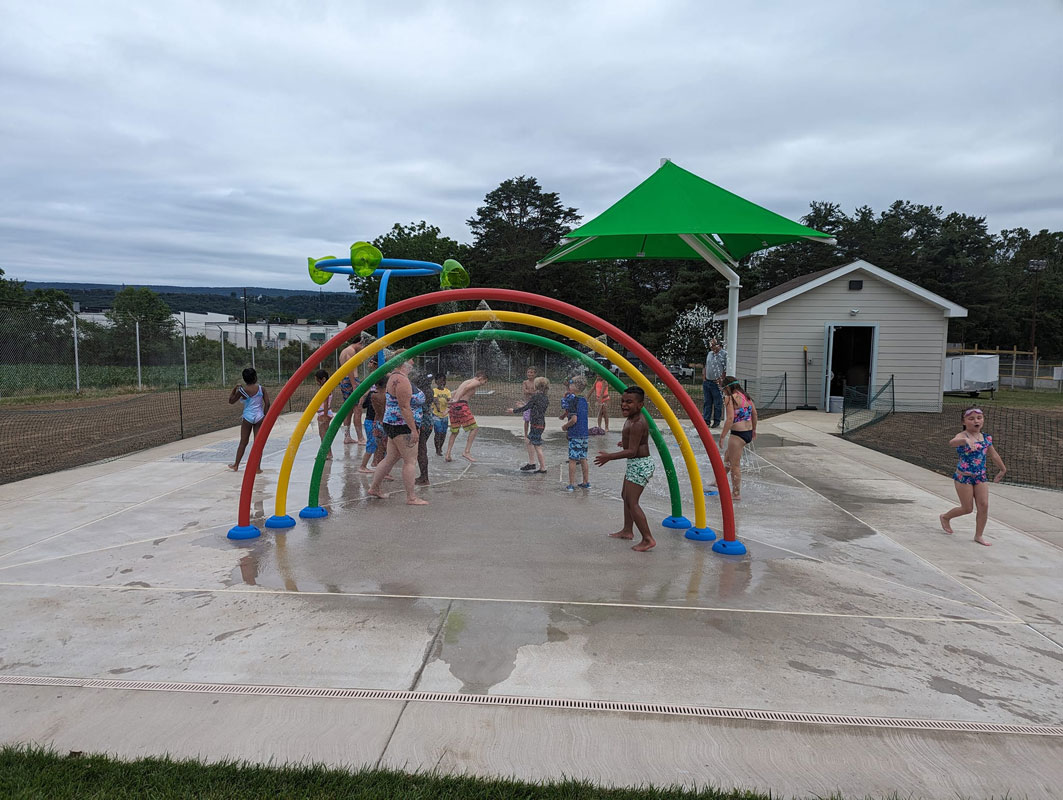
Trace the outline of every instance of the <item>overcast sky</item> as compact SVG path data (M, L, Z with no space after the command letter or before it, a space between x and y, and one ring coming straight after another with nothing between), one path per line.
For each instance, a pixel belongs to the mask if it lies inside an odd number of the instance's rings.
M590 219L651 174L662 156L769 209L799 219L813 199L838 202L847 213L864 203L879 211L898 198L986 217L992 231L1010 227L1063 230L1063 5L1059 0L888 2L706 2L702 0L589 0L585 2L273 2L0 0L0 267L17 279L314 288L306 274L306 256L344 255L351 242L385 234L395 222L427 221L458 241L472 241L465 222L501 180L527 174Z

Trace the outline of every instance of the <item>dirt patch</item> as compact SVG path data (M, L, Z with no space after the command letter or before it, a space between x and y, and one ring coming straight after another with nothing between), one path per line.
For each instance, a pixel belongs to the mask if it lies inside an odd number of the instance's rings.
M986 413L985 432L993 437L994 446L1008 467L1004 482L1063 491L1063 416L1057 412L1003 407L981 404ZM844 437L859 444L943 474L952 475L958 455L947 443L960 429L960 408L947 406L941 413L895 413L874 424L862 428ZM995 469L990 465L990 475L995 475Z

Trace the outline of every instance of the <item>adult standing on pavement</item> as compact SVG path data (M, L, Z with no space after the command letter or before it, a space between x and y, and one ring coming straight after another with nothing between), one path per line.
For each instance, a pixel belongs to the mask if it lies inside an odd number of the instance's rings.
M365 444L362 427L362 408L360 404L355 404L354 408L347 415L343 423L345 444ZM340 384L341 393L344 401L348 399L359 382L356 370L343 378ZM354 340L341 351L339 358L340 365L344 364L358 353L364 347L360 340ZM351 436L351 427L353 421L357 439Z
M719 381L726 375L728 358L727 353L718 340L713 338L710 343L703 370L703 390L704 394L703 417L705 422L714 428L719 427L723 411L723 400Z

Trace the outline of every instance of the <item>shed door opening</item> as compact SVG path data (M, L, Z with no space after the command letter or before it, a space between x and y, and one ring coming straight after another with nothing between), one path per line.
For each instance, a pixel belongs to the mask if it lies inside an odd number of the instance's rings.
M824 408L829 408L829 397L843 397L845 388L849 390L851 401L868 396L873 367L874 326L857 325L847 326L828 326L828 349L829 357L826 378L827 397Z

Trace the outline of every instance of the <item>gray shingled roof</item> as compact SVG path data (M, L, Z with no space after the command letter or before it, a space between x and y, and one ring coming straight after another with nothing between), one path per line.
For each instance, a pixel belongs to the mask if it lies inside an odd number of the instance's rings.
M839 270L848 265L840 265L794 278L756 295L740 301L738 308L739 313L765 301L781 295L831 272ZM717 317L726 317L727 309L725 308L716 312Z

